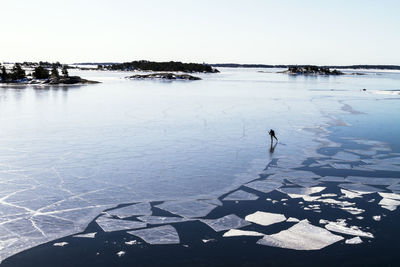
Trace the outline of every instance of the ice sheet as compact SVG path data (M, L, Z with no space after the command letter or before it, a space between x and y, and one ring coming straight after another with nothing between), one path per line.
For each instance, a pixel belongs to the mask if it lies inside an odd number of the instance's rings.
M246 184L245 185L245 186L250 188L264 193L268 193L284 185L280 182L271 181L267 180L262 180L264 181L257 181Z
M400 179L396 178L381 178L365 177L349 176L351 177L347 177L346 180L347 181L354 183L359 183L373 185L391 185L399 182L400 180Z
M138 203L140 204L135 204L120 208L107 211L108 214L115 216L122 219L138 215L151 215L152 211L151 212L151 207L149 203Z
M400 205L400 201L398 200L387 198L383 198L378 204L383 208L387 209L391 211L392 211L396 210L399 205Z
M180 242L179 236L176 230L173 226L167 225L166 226L162 226L140 230L131 231L127 232L132 235L136 236L142 239L146 242L150 244L179 244Z
M348 244L359 244L363 243L363 242L360 237L356 236L358 237L356 237L349 239L345 240L345 243Z
M282 222L286 220L286 217L282 214L271 213L267 212L257 211L257 212L250 214L245 217L245 220L251 222L265 226L271 225L277 223Z
M259 198L258 196L251 193L246 192L242 190L238 190L230 194L223 199L225 201L233 201L250 200L255 200Z
M127 220L123 220L108 218L104 216L100 216L96 221L97 224L101 227L103 231L108 232L118 231L125 230L133 229L142 228L146 227L147 224L143 222L133 221Z
M350 184L339 184L339 188L340 187L344 189L351 190L362 194L365 193L372 193L382 191L381 189L366 185L360 184L352 183Z
M211 211L217 207L216 205L215 205L200 201L194 201L173 201L165 202L161 204L156 206L157 207L161 209L165 210L177 215L189 218L195 218L207 216Z
M148 224L164 224L175 223L189 221L192 219L183 218L179 217L172 217L154 216L139 216L138 219Z
M231 214L218 219L205 219L201 220L201 221L209 226L214 230L217 232L230 229L235 229L244 227L249 225L251 224L247 222L241 218L233 214Z
M256 243L258 244L289 249L300 250L318 250L328 246L343 239L343 237L333 234L323 228L312 225L305 221L301 221L288 229L272 235L266 235Z

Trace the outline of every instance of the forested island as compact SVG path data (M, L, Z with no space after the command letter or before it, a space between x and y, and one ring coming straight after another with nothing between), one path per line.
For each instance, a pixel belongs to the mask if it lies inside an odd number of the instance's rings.
M156 62L152 61L140 60L141 61L136 61L121 63L103 64L97 64L97 69L104 70L134 71L146 71L169 72L175 72L198 73L216 73L220 71L207 64L191 63L185 63L172 61L166 62Z
M99 82L83 79L78 76L70 76L68 72L69 65L61 65L59 62L55 63L41 62L37 63L29 62L25 62L23 63L15 63L11 69L7 70L6 66L0 64L0 83L7 84L45 84L54 85L63 84L67 85L78 84L82 84L97 83ZM28 74L26 69L27 69L33 70ZM61 76L59 71L59 67L61 70Z
M178 74L167 72L165 73L160 73L142 74L138 74L126 77L126 78L131 79L141 80L144 79L151 79L170 80L201 80L201 78L187 74Z
M301 66L303 67L297 66L292 66L288 68L289 69L280 73L286 73L296 75L343 75L344 73L335 69L333 70L328 69L330 68L325 67L321 67L311 65L307 66Z

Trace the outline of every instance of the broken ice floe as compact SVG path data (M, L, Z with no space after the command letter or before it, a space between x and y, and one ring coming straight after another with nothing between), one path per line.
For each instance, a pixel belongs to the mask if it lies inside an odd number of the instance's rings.
M96 236L97 232L92 232L94 233L79 234L73 236L73 237L82 238L95 238L95 234Z
M372 218L374 219L372 220L379 221L381 220L381 216L379 215L374 216Z
M349 239L345 240L345 243L348 244L359 244L363 243L363 242L359 236Z
M364 177L350 176L345 179L345 181L351 182L353 183L357 183L373 185L390 185L398 183L400 180L399 178L380 178L368 177Z
M366 237L369 238L374 238L373 234L368 232L365 232L359 229L358 227L354 226L348 227L341 223L335 222L329 222L329 223L325 225L325 228L331 231L349 235Z
M129 245L129 246L138 244L137 240L132 240L130 241L123 242L127 245Z
M61 242L57 243L54 243L53 246L62 247L63 247L69 244L67 243L69 242Z
M256 243L258 244L276 247L298 250L318 250L344 239L341 236L333 234L327 230L323 228L312 225L305 221L301 221L290 228L282 231L276 234L270 235L266 235Z
M268 193L284 185L280 182L264 180L260 181L256 181L246 184L245 185L245 186L255 190L258 191L265 193Z
M374 187L362 184L351 183L349 184L339 184L339 187L349 190L354 191L358 193L365 194L377 192L382 191L381 189Z
M379 192L378 194L383 198L387 198L396 200L400 200L400 194L395 193L391 193Z
M143 222L133 221L127 220L123 220L108 218L104 216L100 216L96 221L97 224L101 227L103 231L108 232L119 231L124 230L141 228L146 227L147 224Z
M223 200L226 201L235 201L240 200L238 201L245 200L255 200L259 198L258 196L251 193L246 192L241 190L238 190L226 196Z
M233 214L231 214L218 219L204 219L200 221L206 224L210 227L217 232L225 230L232 229L241 228L249 225L251 224L241 218Z
M115 216L122 219L138 215L151 215L152 211L151 212L151 207L149 203L138 203L140 204L135 204L120 208L107 211L108 214Z
M357 198L361 198L362 196L363 195L357 192L350 191L345 189L340 189L342 194L344 194L345 197L350 199Z
M194 201L168 201L156 206L157 207L164 210L171 212L171 213L185 217L192 218L203 217L208 215L212 210L216 208L216 205L210 204L205 202L192 200Z
M286 218L285 216L281 214L271 213L267 212L257 211L257 212L250 214L245 217L245 220L251 222L265 226L271 225L277 223L282 222L286 220Z
M354 215L357 215L362 213L366 211L364 210L359 208L353 207L341 207L339 208L350 213Z
M249 231L234 229L230 229L230 230L224 233L223 236L223 237L227 237L244 236L264 236L264 234L262 233L257 232L253 231Z
M179 217L172 217L154 216L139 216L138 219L148 224L164 224L175 223L189 221L192 219L190 219Z
M150 244L179 244L180 242L179 236L176 230L173 226L167 225L163 226L162 226L140 230L131 231L127 232L132 235L136 236L142 239L146 242Z
M286 187L284 188L280 188L279 191L288 195L289 197L294 198L302 198L306 201L313 201L319 198L321 197L319 196L309 196L309 195L321 192L321 191L325 190L326 187L311 187L307 188L303 187Z
M396 210L399 205L400 205L400 201L398 200L387 198L383 198L378 204L383 208L387 209L388 210L392 211Z
M290 222L299 222L300 220L296 218L290 217L285 221Z
M115 254L119 257L123 257L126 253L125 251L120 251Z

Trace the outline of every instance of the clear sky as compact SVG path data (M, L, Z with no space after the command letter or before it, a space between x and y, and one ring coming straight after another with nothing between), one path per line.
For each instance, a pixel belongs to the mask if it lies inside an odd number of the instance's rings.
M337 0L333 1L317 0L184 0L0 0L0 61L36 61L40 60L59 61L67 63L82 62L129 61L143 59L160 61L169 60L215 63L231 62L240 63L289 64L400 64L400 0Z

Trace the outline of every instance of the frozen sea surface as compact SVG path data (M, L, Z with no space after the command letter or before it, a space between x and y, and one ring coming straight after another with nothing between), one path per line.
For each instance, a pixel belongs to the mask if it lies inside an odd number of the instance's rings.
M209 213L238 201L257 201L255 194L281 194L281 199L273 199L272 204L290 205L296 200L296 206L284 214L286 218L297 217L296 209L324 217L324 213L358 216L361 211L371 218L379 214L390 217L400 203L396 194L400 193L399 179L400 159L398 138L400 131L395 115L400 114L397 95L376 94L369 90L392 90L398 83L400 74L328 77L299 77L270 73L260 73L255 70L225 69L219 74L201 74L203 80L194 82L133 81L122 79L127 73L89 72L76 74L104 82L94 86L55 87L0 87L0 261L23 250L68 236L84 232L88 225L104 211L114 218L103 216L96 219L105 231L128 229L161 223L186 223L199 218L221 230L238 226L236 216L225 225L226 220L206 221ZM305 224L299 231L287 222L287 228L262 242L297 249L316 249L344 239L339 234L349 235L374 232L330 222L327 229ZM179 243L179 235L172 226L156 228L151 226L131 232L151 243ZM286 243L286 236L308 239L313 231L323 233L323 239L310 247ZM280 141L277 145L270 146L267 131L274 128ZM246 191L237 191L243 184ZM134 220L128 220L133 216L142 216ZM161 217L153 212L164 212Z

